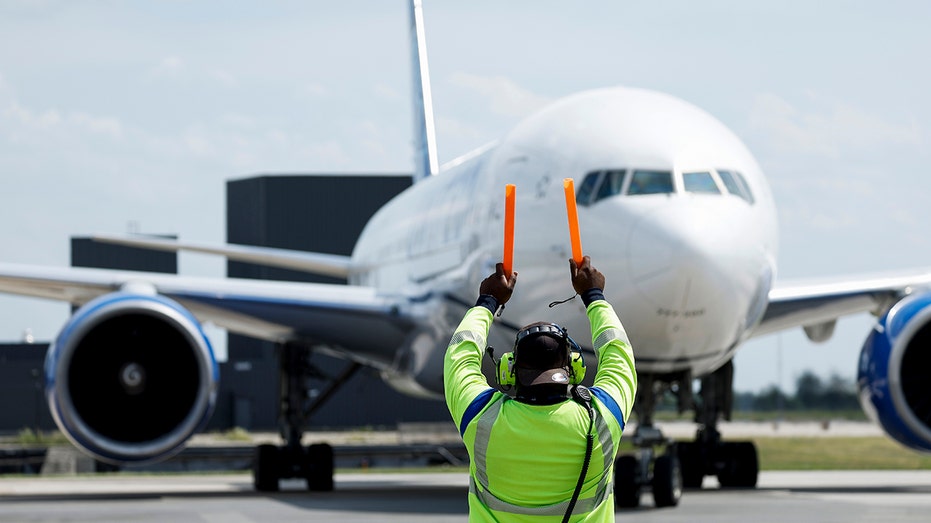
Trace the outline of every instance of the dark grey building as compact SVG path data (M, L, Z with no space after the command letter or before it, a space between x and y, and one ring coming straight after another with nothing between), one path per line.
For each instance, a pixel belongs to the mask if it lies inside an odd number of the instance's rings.
M87 237L71 237L71 265L75 267L98 268L166 273L177 273L178 266L176 253L151 250L112 244L96 242ZM151 235L152 237L162 239L177 239L177 235Z
M0 433L15 433L25 429L36 431L49 431L56 429L44 397L44 372L43 367L45 355L48 347L48 343L10 343L0 345Z

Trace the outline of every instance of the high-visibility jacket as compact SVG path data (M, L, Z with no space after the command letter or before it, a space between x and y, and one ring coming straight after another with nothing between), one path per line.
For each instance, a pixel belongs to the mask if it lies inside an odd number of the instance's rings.
M481 371L481 362L493 316L486 307L477 306L468 310L450 341L444 361L444 382L447 405L470 454L470 521L545 522L562 522L583 466L590 423L588 412L582 405L571 399L552 405L533 405L519 402L490 387ZM630 414L637 385L633 354L625 331L613 308L605 300L595 300L586 309L598 358L598 370L591 389L595 414L593 451L584 483L570 521L614 522L613 466L624 425Z

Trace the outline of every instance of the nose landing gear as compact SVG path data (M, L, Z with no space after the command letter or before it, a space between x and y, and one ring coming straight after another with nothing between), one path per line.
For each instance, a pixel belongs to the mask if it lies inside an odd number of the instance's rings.
M659 508L677 506L682 495L683 481L676 443L663 437L660 431L652 427L638 427L633 439L639 448L636 454L621 455L615 463L615 504L621 508L635 508L639 506L642 493L648 488L652 491L654 505ZM664 448L661 454L657 455L655 448Z

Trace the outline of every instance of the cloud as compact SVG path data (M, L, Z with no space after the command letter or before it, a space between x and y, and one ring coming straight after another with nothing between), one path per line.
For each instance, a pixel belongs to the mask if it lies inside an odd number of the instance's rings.
M256 122L252 117L239 113L231 112L223 115L220 119L220 123L234 128L243 129L250 129L255 127Z
M316 82L309 82L299 86L296 93L299 98L319 98L327 95L328 91L324 85Z
M185 130L182 137L182 140L188 151L198 156L213 156L216 152L216 148L213 144L213 140L209 132L200 125L194 125Z
M108 136L114 139L119 139L124 136L123 127L119 119L114 117L102 116L97 116L82 112L69 113L68 121L79 127L93 133Z
M398 91L389 85L383 82L377 82L373 88L373 93L377 98L392 101L400 100L402 97Z
M3 117L6 121L26 130L39 130L39 131L56 127L61 123L62 119L57 110L49 109L37 113L23 106L16 102L12 102L3 110Z
M237 78L231 73L222 69L215 68L208 71L208 76L216 81L223 86L229 88L237 87L238 83Z
M511 117L523 117L548 104L552 100L523 88L508 78L499 76L491 77L486 77L459 72L452 75L450 81L453 85L469 89L485 98L491 111L500 115Z
M925 140L921 127L913 121L906 124L886 121L859 108L834 100L830 100L813 93L809 95L810 109L803 110L775 94L765 93L756 95L750 114L750 123L752 128L764 134L767 141L773 148L781 151L815 155L834 159L839 158L849 151L878 150L888 146L900 146L913 147L921 145Z
M346 164L350 162L350 157L344 149L341 143L335 140L324 140L324 141L308 143L302 147L301 156L307 158L314 159L317 164L337 166Z
M55 109L33 110L13 101L0 111L0 121L7 137L12 141L21 145L30 144L38 145L47 144L53 135L62 137L83 135L98 136L111 139L121 139L124 135L124 129L120 120L114 117L93 115L86 112L74 111L63 114Z
M163 58L158 64L149 69L147 76L151 78L173 77L178 75L184 66L183 61L178 56L169 56Z
M0 11L6 15L10 15L28 17L44 17L60 10L62 6L66 6L68 4L62 0L4 0L0 5Z

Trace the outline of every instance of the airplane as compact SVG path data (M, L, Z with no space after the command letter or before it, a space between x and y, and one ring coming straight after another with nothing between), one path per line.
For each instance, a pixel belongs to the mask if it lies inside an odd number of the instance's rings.
M699 487L712 474L723 487L753 488L758 480L758 457L753 443L723 441L717 424L730 416L733 393L733 357L743 342L754 337L800 326L812 341L829 338L839 317L869 311L879 318L860 352L858 384L864 408L894 440L917 451L931 451L931 407L923 380L931 318L931 271L921 270L784 285L777 280L777 226L775 202L763 171L741 140L710 114L669 94L620 86L586 91L561 99L525 119L500 140L438 166L421 1L411 0L416 155L414 185L384 206L367 224L350 257L236 245L212 245L100 234L98 240L157 249L218 254L230 259L348 278L349 286L176 276L118 271L0 264L0 292L59 300L78 306L49 349L45 369L49 407L60 429L75 444L99 460L116 464L145 463L171 457L205 424L214 406L219 375L213 350L200 325L208 321L231 332L276 342L283 362L302 361L319 351L378 369L387 383L406 394L442 399L442 359L451 332L473 300L479 283L501 258L503 239L503 187L517 185L515 267L520 273L519 289L493 327L488 345L506 349L520 326L543 319L563 325L591 356L587 322L579 299L551 308L548 304L572 294L565 271L569 255L562 187L563 178L575 178L584 251L608 278L606 295L621 317L634 347L640 384L636 405L638 455L620 457L616 465L616 500L621 506L637 506L641 491L651 486L657 505L677 505L683 487ZM300 446L308 414L302 410L307 366L283 364L280 420L286 425L284 446L258 446L253 474L257 490L278 490L280 478L303 477L312 491L333 489L333 450L327 445ZM653 424L657 398L674 391L682 409L694 409L699 428L694 441L671 442Z

